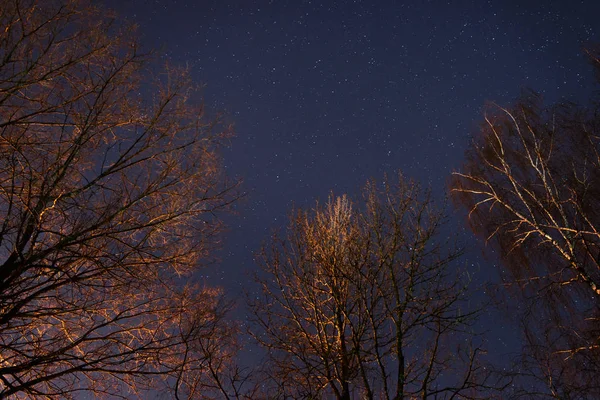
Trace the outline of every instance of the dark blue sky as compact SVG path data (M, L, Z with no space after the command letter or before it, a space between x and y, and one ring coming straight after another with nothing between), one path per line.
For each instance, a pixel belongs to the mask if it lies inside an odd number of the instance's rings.
M171 64L189 65L193 79L206 85L203 93L209 109L227 112L227 119L235 123L236 136L224 156L228 174L243 178L247 198L237 206L239 213L228 219L230 229L224 243L221 264L207 271L211 282L217 282L234 294L239 293L254 267L253 255L273 229L283 227L292 206L309 207L318 199L325 200L329 192L356 194L369 177L379 178L398 169L429 186L441 197L451 170L458 169L468 142L482 118L482 108L487 100L509 105L527 86L542 93L550 103L562 97L583 100L596 86L591 68L581 50L587 44L600 43L600 0L569 1L316 1L287 0L253 1L202 0L192 1L106 0L106 4L123 17L138 24L143 46L158 49ZM478 258L479 248L465 235L470 247L466 263L475 265L484 279L495 275L489 261ZM450 231L462 231L464 222L452 217Z

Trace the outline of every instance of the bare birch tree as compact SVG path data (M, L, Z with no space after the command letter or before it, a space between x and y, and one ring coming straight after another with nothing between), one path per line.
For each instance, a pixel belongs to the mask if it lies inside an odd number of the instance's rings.
M264 272L261 279L262 294L252 302L256 326L254 337L270 352L268 375L274 383L270 398L318 398L330 396L339 399L361 398L376 399L479 397L489 398L490 393L485 391L488 375L478 363L480 349L473 344L469 325L475 314L464 309L465 290L468 283L455 266L460 253L439 236L444 216L434 208L429 193L401 177L397 183L386 182L382 190L372 181L365 189L362 207L346 197L331 197L325 206L318 205L312 212L296 212L284 238L275 237L271 245L264 250L261 259ZM464 339L465 346L457 346L458 338Z
M203 118L202 108L190 104L194 89L184 73L170 69L151 86L143 64L150 58L139 50L132 31L120 28L101 10L79 1L1 0L0 5L0 398L71 398L80 392L120 396L141 395L145 389L167 390L177 398L198 396L204 383L214 384L209 370L217 365L208 344L229 331L222 317L227 308L218 290L187 282L206 260L222 227L218 213L235 198L234 186L222 177L217 150L229 134L229 128Z
M470 223L474 231L482 235L499 250L504 260L502 272L507 286L516 289L508 293L519 299L526 346L522 357L524 373L541 384L542 389L533 392L534 397L543 395L560 399L600 397L600 388L597 378L600 373L600 207L600 121L597 103L588 108L566 103L544 108L538 95L528 93L516 106L509 108L492 106L478 135L473 142L461 171L455 173L451 186L455 199L468 210ZM600 70L597 57L592 57L596 68Z

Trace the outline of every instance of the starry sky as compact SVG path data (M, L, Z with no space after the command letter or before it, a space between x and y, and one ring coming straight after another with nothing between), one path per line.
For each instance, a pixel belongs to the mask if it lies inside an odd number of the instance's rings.
M436 1L218 0L104 0L123 19L138 25L142 46L159 50L161 60L176 65L187 65L195 82L205 85L202 94L209 109L225 113L227 120L234 123L236 136L223 154L228 175L243 178L246 197L236 206L237 214L226 217L229 226L218 266L208 268L206 280L224 287L233 297L241 293L255 267L252 256L275 229L284 227L292 207L311 207L316 200L324 201L329 193L357 195L367 179L400 170L432 189L438 198L444 197L449 174L460 167L467 144L482 118L484 103L492 101L509 106L525 87L541 92L549 103L564 98L583 101L596 87L593 73L582 52L584 46L600 42L599 0L568 1L478 0ZM466 263L477 270L481 281L495 277L489 259L480 257L482 247L470 238L460 217L451 216L449 232L461 232L468 249Z

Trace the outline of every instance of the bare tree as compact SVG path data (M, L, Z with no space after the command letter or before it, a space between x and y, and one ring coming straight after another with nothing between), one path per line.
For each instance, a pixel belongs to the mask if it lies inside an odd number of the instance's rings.
M467 282L454 264L460 253L438 237L444 218L442 213L434 209L429 193L401 177L396 184L386 182L382 190L372 181L365 188L362 209L345 197L330 198L325 206L317 205L313 212L298 211L292 219L285 238L274 237L272 244L264 250L261 259L264 273L260 279L263 294L252 301L256 326L253 335L269 352L267 375L274 384L269 394L271 398L314 398L332 396L338 399L363 398L373 399L489 397L490 392L484 392L489 376L478 362L479 348L473 344L470 328L474 313L463 309ZM456 346L462 339L465 346Z
M227 308L218 290L187 282L206 260L222 227L218 213L235 198L234 187L222 177L217 151L230 129L202 117L202 108L190 105L193 87L183 72L171 69L156 79L156 85L145 85L148 78L143 66L148 57L138 50L132 31L116 27L105 11L78 1L1 0L0 5L0 397L71 397L82 391L127 397L148 390L169 390L178 398L196 396L204 382L214 383L209 370L219 368L207 344L230 331L222 317Z
M455 172L451 185L456 200L468 210L471 227L496 246L504 260L503 274L506 285L512 289L509 295L519 299L524 336L526 344L521 361L524 373L542 384L534 392L533 397L544 395L560 399L600 397L600 386L597 379L600 372L600 206L600 121L597 104L587 108L567 103L544 108L538 95L529 93L513 108L492 106L479 135L472 144L461 172ZM597 69L600 69L597 57L592 57Z

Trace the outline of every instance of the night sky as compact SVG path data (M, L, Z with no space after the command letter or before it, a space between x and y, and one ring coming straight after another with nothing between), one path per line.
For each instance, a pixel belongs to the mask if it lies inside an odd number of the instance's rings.
M581 48L600 41L600 1L348 1L250 1L204 0L192 1L111 0L104 2L121 17L138 25L143 47L158 49L162 60L175 65L188 65L193 80L204 85L203 96L209 110L224 112L227 120L234 123L236 136L223 155L228 176L242 178L246 198L236 205L237 214L226 218L229 226L218 264L206 270L208 282L222 286L233 298L252 286L246 285L255 266L253 256L274 229L284 227L292 207L311 207L316 200L326 200L328 193L357 195L368 178L382 179L384 173L392 174L398 169L427 186L442 200L450 172L459 168L467 145L482 118L482 110L488 100L509 106L525 87L541 92L549 103L564 98L583 101L598 86ZM459 232L463 242L469 244L464 263L471 266L480 282L497 276L489 258L480 258L481 246L466 233L463 219L453 215L447 232ZM498 331L490 340L504 342L511 333ZM493 316L488 316L482 323L493 327Z

